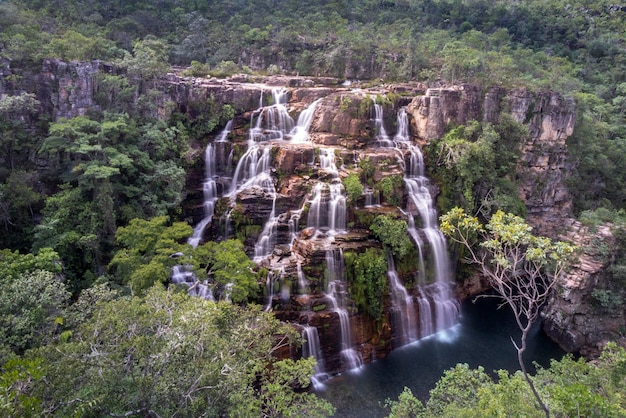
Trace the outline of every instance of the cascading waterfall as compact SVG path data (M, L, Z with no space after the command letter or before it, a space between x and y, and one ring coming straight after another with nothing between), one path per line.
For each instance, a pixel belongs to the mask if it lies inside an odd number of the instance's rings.
M375 119L376 141L377 145L381 147L393 147L394 145L393 141L389 137L384 127L383 118L383 110L382 105L378 104L374 104L375 114Z
M215 300L212 290L207 281L200 282L191 270L190 266L175 265L172 269L171 281L175 284L181 284L188 287L188 292L190 295L200 297L207 300Z
M332 180L328 183L317 183L314 187L311 193L312 197L309 202L310 205L307 220L307 226L312 227L318 232L323 229L328 229L328 234L332 236L345 231L346 227L346 199L343 193L343 185L339 179L335 159L334 148L322 148L319 155L320 163L320 168L329 173Z
M205 181L203 185L204 205L204 217L195 227L192 236L188 239L188 243L194 248L196 248L202 238L203 233L206 227L211 221L214 214L215 205L218 199L216 179L215 176L215 154L213 145L209 143L206 148L205 155Z
M324 361L320 346L319 336L317 328L308 325L303 326L302 335L304 342L302 346L302 355L304 358L313 357L316 361L315 374L310 378L315 390L320 390L323 386L323 381L328 379L328 375L324 372L325 368Z
M266 106L262 106L262 96L260 102L261 106L257 111L258 115L256 123L249 133L249 140L259 142L273 140L280 140L284 139L285 134L294 129L294 122L288 112L286 107L287 97L287 91L284 89L274 89L272 93L274 105Z
M457 321L459 313L459 305L450 295L450 273L445 238L437 226L437 214L435 210L429 188L429 181L424 174L423 156L420 149L409 142L408 120L405 109L403 107L398 114L398 132L394 139L397 145L408 149L409 157L409 163L405 168L405 175L404 180L408 196L407 207L405 211L409 220L409 233L416 243L421 258L423 257L422 250L423 242L415 225L414 212L419 214L422 224L421 232L425 237L431 249L435 270L435 281L425 289L425 273L423 267L424 261L420 258L420 292L422 296L419 301L421 324L432 315L431 309L425 303L425 294L429 294L434 310L434 321L431 330L437 332L453 326ZM426 335L426 328L422 328L422 336Z
M347 284L345 278L345 268L344 264L343 253L341 249L326 250L326 259L328 275L328 286L326 294L327 298L332 306L333 311L337 313L339 318L341 331L341 357L344 367L348 370L356 369L362 365L362 359L359 353L353 348L352 335L349 316L346 305Z
M254 114L258 115L255 123L250 122L252 127L249 132L248 148L240 159L234 172L229 193L232 201L243 190L254 187L262 188L264 194L272 199L272 209L255 246L254 261L259 262L270 255L276 243L276 237L278 218L276 211L276 202L277 194L274 182L270 174L271 164L271 146L266 145L262 147L258 143L273 140L282 140L289 136L298 143L308 140L308 131L318 100L302 112L295 127L293 120L289 115L286 108L287 92L283 89L276 89L272 91L274 105L263 107L263 95L261 95L260 106ZM228 231L228 217L226 228Z
M295 143L300 143L305 142L309 140L309 130L315 111L317 105L322 99L318 99L311 104L311 105L301 112L296 125L290 133L291 141Z
M404 345L416 340L418 338L417 329L416 312L412 297L401 283L395 268L393 257L389 254L387 258L388 264L388 268L387 275L389 280L392 300L392 304L394 316L394 325L399 326L396 332L400 338L400 344Z
M232 128L232 120L230 120L220 134L213 144L209 143L206 148L204 161L205 165L205 180L203 184L204 210L204 217L194 228L192 236L188 239L188 243L195 249L198 245L202 238L204 231L208 224L212 221L218 196L217 187L217 178L216 169L218 161L224 161L225 142L227 144L227 138ZM220 155L218 156L215 154L217 149Z

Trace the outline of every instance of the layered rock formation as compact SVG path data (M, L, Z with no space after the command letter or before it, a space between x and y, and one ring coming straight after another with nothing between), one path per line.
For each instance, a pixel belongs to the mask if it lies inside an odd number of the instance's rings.
M401 344L402 336L394 327L399 313L393 310L391 296L386 298L383 317L374 319L358 311L343 287L333 297L328 287L330 270L329 253L336 251L361 253L368 248L382 248L366 227L374 216L383 213L406 219L407 191L400 187L395 198L370 190L354 202L348 200L345 223L337 234L326 218L313 227L309 215L316 187L322 187L319 198L328 203L333 192L332 186L351 173L362 174L364 160L373 168L370 174L373 186L388 177L403 178L410 151L383 145L398 133L397 111L405 106L410 123L410 143L423 145L442 136L450 124L464 124L471 120L495 122L502 111L511 114L515 120L526 125L530 134L522 149L518 170L521 197L527 205L529 223L535 227L535 233L582 242L591 238L571 218L571 198L565 185L568 169L566 140L573 130L575 111L573 101L554 93L533 94L527 91L494 88L485 93L475 86L466 85L432 89L418 83L364 89L342 86L337 80L282 77L254 80L246 76L229 80L181 78L171 73L157 85L162 94L154 104L155 113L165 118L173 105L182 112L192 112L192 103L209 99L232 105L237 113L226 142L219 144L216 180L219 197L214 218L204 232L204 239L242 238L251 256L269 271L266 294L259 302L285 320L317 329L326 369L336 371L346 367L342 358L341 331L345 315L352 331L351 344L365 362L383 356L392 348ZM578 351L614 336L622 322L606 320L589 302L589 292L600 278L604 264L589 253L582 253L578 267L555 294L546 312L547 332L569 350ZM57 118L77 116L100 110L95 99L98 90L97 75L102 72L113 74L115 68L100 62L69 64L47 59L41 73L30 83L22 83L24 90L35 91L46 112ZM282 90L285 98L284 110L293 119L316 103L306 140L277 139L270 136L261 138L259 152L269 147L270 166L265 174L273 185L271 191L259 183L240 190L233 184L234 170L249 146L250 130L262 118L261 103L271 104L273 88ZM202 216L199 180L197 193L190 191L188 219L195 224ZM463 284L459 295L466 296L484 289L483 283L477 282ZM400 272L400 283L413 283L417 269ZM415 303L424 295L418 288L406 286ZM269 250L258 247L263 234L271 235ZM18 94L17 90L4 84L1 93ZM373 110L377 100L382 106L380 119ZM267 135L268 128L263 126L257 135ZM381 126L390 133L381 140ZM322 154L331 160L332 167L322 160ZM227 160L232 150L235 159L229 164ZM345 298L341 303L332 301L331 297ZM429 185L430 193L436 193L436 187ZM327 203L322 212L330 210Z

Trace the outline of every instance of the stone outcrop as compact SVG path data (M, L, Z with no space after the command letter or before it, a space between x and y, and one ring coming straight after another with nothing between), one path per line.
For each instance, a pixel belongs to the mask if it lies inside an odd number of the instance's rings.
M610 254L603 253L614 246L614 240L609 225L602 225L592 232L589 227L584 227L577 221L571 220L561 235L561 239L576 243L578 248L573 267L564 279L559 282L543 314L545 331L568 352L578 352L589 357L597 356L606 342L620 340L622 345L626 345L626 340L621 336L626 326L626 317L621 306L610 309L602 306L593 293L594 289L604 289L606 282L606 267L610 259Z

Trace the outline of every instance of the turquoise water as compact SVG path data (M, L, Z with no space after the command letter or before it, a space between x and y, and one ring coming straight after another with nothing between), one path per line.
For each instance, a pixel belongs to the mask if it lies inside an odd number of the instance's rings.
M337 409L336 417L373 418L384 417L389 412L382 407L386 398L396 399L405 386L409 387L418 398L424 401L444 371L459 363L466 363L473 367L483 366L488 373L502 368L512 372L519 369L515 350L509 337L518 337L519 331L508 308L504 307L498 310L494 299L482 299L475 303L467 302L462 305L459 323L451 329L395 350L384 359L365 366L358 370L345 373L326 382L323 390L318 391L318 395L330 401ZM529 370L533 370L532 363L536 362L543 366L548 366L551 358L560 359L564 352L545 335L537 323L531 332L525 357Z

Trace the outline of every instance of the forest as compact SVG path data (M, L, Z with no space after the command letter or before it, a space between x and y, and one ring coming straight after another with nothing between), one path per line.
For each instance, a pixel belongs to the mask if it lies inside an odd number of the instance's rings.
M558 93L576 102L575 130L567 140L568 180L575 218L590 229L608 225L615 239L612 247L596 242L596 252L605 258L607 283L591 292L595 305L608 316L624 317L626 291L626 6L610 1L565 0L380 0L346 1L238 0L216 1L184 0L7 0L0 3L0 361L0 416L235 416L240 417L332 416L335 407L309 390L316 365L313 357L290 359L289 352L303 343L301 334L257 305L267 273L252 261L240 237L190 247L187 241L194 231L180 208L187 194L187 172L198 165L198 148L235 116L235 107L215 100L198 101L186 113L173 108L164 119L155 105L164 99L157 83L170 72L189 77L263 76L280 75L326 77L372 85L418 81L430 86L476 85L485 92L492 87ZM442 190L437 203L441 214L460 206L486 222L501 209L524 218L526 210L515 189L516 142L526 134L519 124L503 117L496 125L476 123L453 127L427 150L432 161L453 160L430 173ZM498 372L498 377L460 363L443 375L427 399L419 400L407 389L385 403L391 417L545 416L521 373ZM593 362L570 354L532 376L553 416L626 416L626 350L611 341ZM34 85L45 59L109 63L118 70L98 75L97 110L71 119L53 119L49 105L38 100ZM381 316L380 287L382 251L350 259L358 307L372 317ZM186 264L202 279L213 279L219 302L188 296L186 290L169 284L173 267ZM371 222L371 234L397 255L407 248L406 225L380 216ZM364 190L357 175L343 179L349 199L356 201ZM389 178L377 186L391 202L398 185Z

